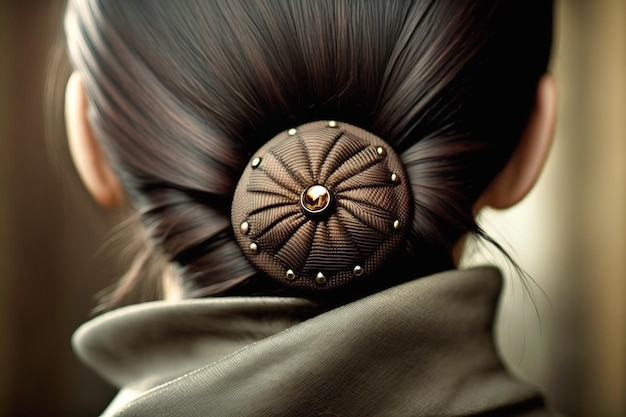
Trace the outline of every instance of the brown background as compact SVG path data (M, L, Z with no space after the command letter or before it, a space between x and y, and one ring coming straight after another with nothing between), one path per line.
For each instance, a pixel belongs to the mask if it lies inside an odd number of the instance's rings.
M520 207L505 213L485 213L486 228L515 248L515 255L545 292L551 302L539 301L541 330L532 308L525 304L515 277L510 275L498 324L498 341L508 363L518 373L542 388L553 406L568 416L626 416L626 302L626 2L619 0L561 0L557 5L557 37L552 68L561 93L556 145L537 188ZM119 213L104 213L92 205L76 182L63 148L49 147L44 139L44 83L48 57L59 22L62 1L0 0L0 416L39 416L96 415L115 393L73 357L70 345L71 332L91 314L95 294L118 276L121 270L110 250L102 250L119 220Z

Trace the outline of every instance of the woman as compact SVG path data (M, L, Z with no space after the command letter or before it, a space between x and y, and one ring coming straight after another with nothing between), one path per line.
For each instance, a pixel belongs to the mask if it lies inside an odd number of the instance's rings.
M417 415L549 415L538 392L506 373L492 345L491 327L501 279L495 268L455 269L468 233L487 238L473 220L482 207L508 208L523 198L537 180L551 143L556 103L554 83L546 71L551 42L552 4L545 1L273 1L149 2L113 0L70 0L65 25L69 55L75 71L67 84L66 107L69 143L74 161L89 192L106 207L128 203L140 218L149 248L167 262L167 300L116 309L85 324L74 337L78 355L122 391L105 413L115 415L317 416L322 415L412 416ZM122 288L108 301L111 308L127 295Z

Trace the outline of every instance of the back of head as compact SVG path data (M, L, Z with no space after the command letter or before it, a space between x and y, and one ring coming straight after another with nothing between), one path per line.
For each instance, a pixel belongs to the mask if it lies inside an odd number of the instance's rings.
M394 276L409 265L413 273L405 279L452 267L452 247L465 233L478 231L471 207L506 162L515 147L532 107L539 78L546 70L551 43L552 5L550 1L471 0L448 2L434 0L300 1L181 1L69 0L65 23L68 48L73 66L82 76L90 105L89 122L154 244L178 267L188 296L219 294L250 280L265 283L263 276L245 258L234 237L230 219L233 196L240 177L254 153L279 132L316 120L338 120L371 132L391 146L404 165L412 193L412 217L400 250L377 273Z

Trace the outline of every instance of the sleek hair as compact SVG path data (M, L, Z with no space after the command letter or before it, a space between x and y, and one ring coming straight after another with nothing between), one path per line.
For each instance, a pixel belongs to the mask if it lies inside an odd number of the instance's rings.
M176 1L130 0L70 0L66 11L65 30L71 64L82 76L89 102L89 122L142 221L153 245L177 266L187 297L221 294L256 275L235 242L230 225L230 205L238 179L253 152L279 132L310 121L330 119L343 121L370 131L394 147L406 167L414 197L414 217L400 262L391 262L398 271L410 264L412 275L406 279L451 267L453 245L467 232L483 235L472 214L473 203L510 158L533 106L539 77L546 71L552 39L552 2L548 0L300 0L182 0Z

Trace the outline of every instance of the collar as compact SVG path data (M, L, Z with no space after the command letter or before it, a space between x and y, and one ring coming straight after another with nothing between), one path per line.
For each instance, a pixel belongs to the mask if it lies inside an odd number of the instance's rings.
M394 287L319 315L315 305L305 299L266 297L238 297L156 302L123 308L103 315L82 326L75 334L74 345L79 356L106 379L128 394L107 409L113 415L258 416L306 416L339 415L397 416L468 415L507 409L528 410L541 406L541 401L534 390L509 375L504 369L493 346L491 330L502 278L494 267L442 272Z

